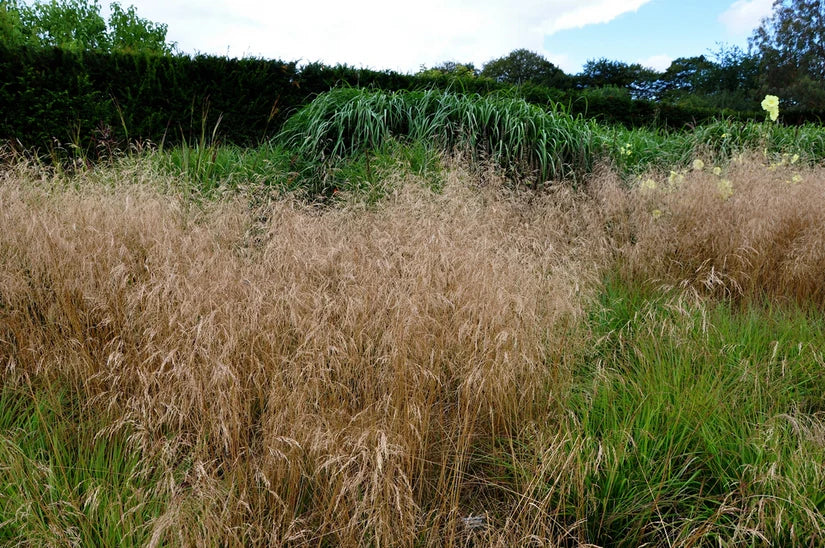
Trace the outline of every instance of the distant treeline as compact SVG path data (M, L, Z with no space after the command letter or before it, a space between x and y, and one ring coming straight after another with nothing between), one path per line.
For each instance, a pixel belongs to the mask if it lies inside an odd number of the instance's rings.
M208 137L240 145L256 144L275 135L289 115L321 93L338 86L366 87L391 91L436 88L479 94L502 93L521 97L534 104L547 105L552 102L564 104L572 113L631 127L644 126L679 128L713 118L728 117L737 119L764 118L764 113L693 107L634 99L620 89L607 87L596 90L559 89L533 84L514 85L488 78L461 77L430 71L416 75L313 63L301 67L295 62L251 58L233 59L217 56L166 55L148 52L114 52L71 50L61 48L0 45L0 139L12 140L26 147L46 148L74 146L86 148L138 140L171 143ZM820 119L819 113L798 112L784 118L786 124Z

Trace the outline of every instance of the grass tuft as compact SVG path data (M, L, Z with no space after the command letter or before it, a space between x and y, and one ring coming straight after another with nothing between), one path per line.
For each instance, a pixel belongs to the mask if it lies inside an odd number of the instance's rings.
M279 138L280 142L310 158L331 161L379 148L390 138L419 142L435 143L446 154L456 148L469 151L474 157L489 159L513 175L537 182L579 177L589 170L593 162L594 124L579 117L573 117L557 105L550 105L546 110L519 99L492 96L464 95L436 90L392 93L359 89L337 89L321 95L288 120Z

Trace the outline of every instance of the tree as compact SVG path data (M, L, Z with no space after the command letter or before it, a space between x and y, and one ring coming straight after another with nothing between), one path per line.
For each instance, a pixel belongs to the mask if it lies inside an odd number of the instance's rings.
M708 80L705 84L705 88L712 107L744 111L756 111L760 110L759 104L762 97L758 97L759 91L759 58L756 54L746 52L736 46L728 47L720 46L718 50L711 54L713 60Z
M688 106L745 111L759 110L759 102L757 98L758 56L743 51L740 47L720 45L718 50L707 55L676 58L661 76L659 99L669 103Z
M428 69L422 65L421 69L418 73L419 76L431 77L446 76L458 78L474 78L479 76L480 70L476 69L473 63L459 63L452 61L447 61Z
M603 58L598 60L590 60L585 64L581 73L577 75L578 87L588 89L607 87L623 88L628 90L633 98L642 99L655 99L659 92L659 83L661 74L656 71L644 67L638 63L630 64L619 61L613 61Z
M480 75L501 82L516 84L531 83L559 89L565 89L571 87L571 78L555 65L539 54L525 49L517 49L504 57L492 60L484 64Z
M677 58L673 60L662 76L663 84L663 94L672 99L691 94L703 93L707 90L714 64L703 55L699 56Z
M750 45L760 52L761 92L780 96L784 104L791 108L825 110L825 0L774 0L772 16L764 19L750 39Z
M166 36L168 27L166 24L154 23L137 15L135 7L131 6L125 11L117 2L110 4L109 31L109 36L113 50L129 52L142 51L150 51L155 53L172 54L175 46L166 42Z
M21 11L21 18L39 40L41 45L59 47L65 49L82 49L107 50L109 45L106 30L106 22L100 14L100 7L97 0L88 1L84 0L53 0L47 3L37 3L32 6Z
M173 53L174 45L166 42L167 26L139 18L133 5L125 10L116 2L111 4L108 24L101 14L101 7L98 0L52 0L48 2L37 2L30 6L15 0L7 0L0 2L0 39L5 46L14 47L25 45L44 47L56 47L72 50L121 51L134 52L138 51L165 54Z
M25 26L21 18L20 10L17 0L9 0L5 1L0 1L0 43L12 47L18 47L26 44L34 40L30 30Z
M759 57L755 54L746 52L737 46L726 47L721 45L718 51L712 53L716 67L712 78L716 83L717 89L730 91L737 90L754 90L758 84L759 68Z

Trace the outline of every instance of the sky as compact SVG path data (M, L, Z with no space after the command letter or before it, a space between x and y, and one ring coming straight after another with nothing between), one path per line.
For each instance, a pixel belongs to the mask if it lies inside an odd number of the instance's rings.
M571 75L579 72L588 60L604 58L642 65L664 71L673 59L712 53L723 45L747 48L747 40L762 18L770 14L773 0L421 0L409 1L375 0L209 0L121 0L122 5L135 5L139 16L168 25L167 40L175 42L181 52L338 64L410 73L448 61L475 63L476 68L521 47L543 55Z

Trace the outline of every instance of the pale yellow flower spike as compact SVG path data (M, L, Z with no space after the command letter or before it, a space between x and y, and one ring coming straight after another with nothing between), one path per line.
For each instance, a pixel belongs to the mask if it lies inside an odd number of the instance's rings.
M697 171L701 171L703 170L705 166L704 162L700 159L696 159L693 163L693 169Z
M774 95L766 95L761 104L763 110L767 111L770 117L771 121L775 121L778 119L779 111L779 98Z

